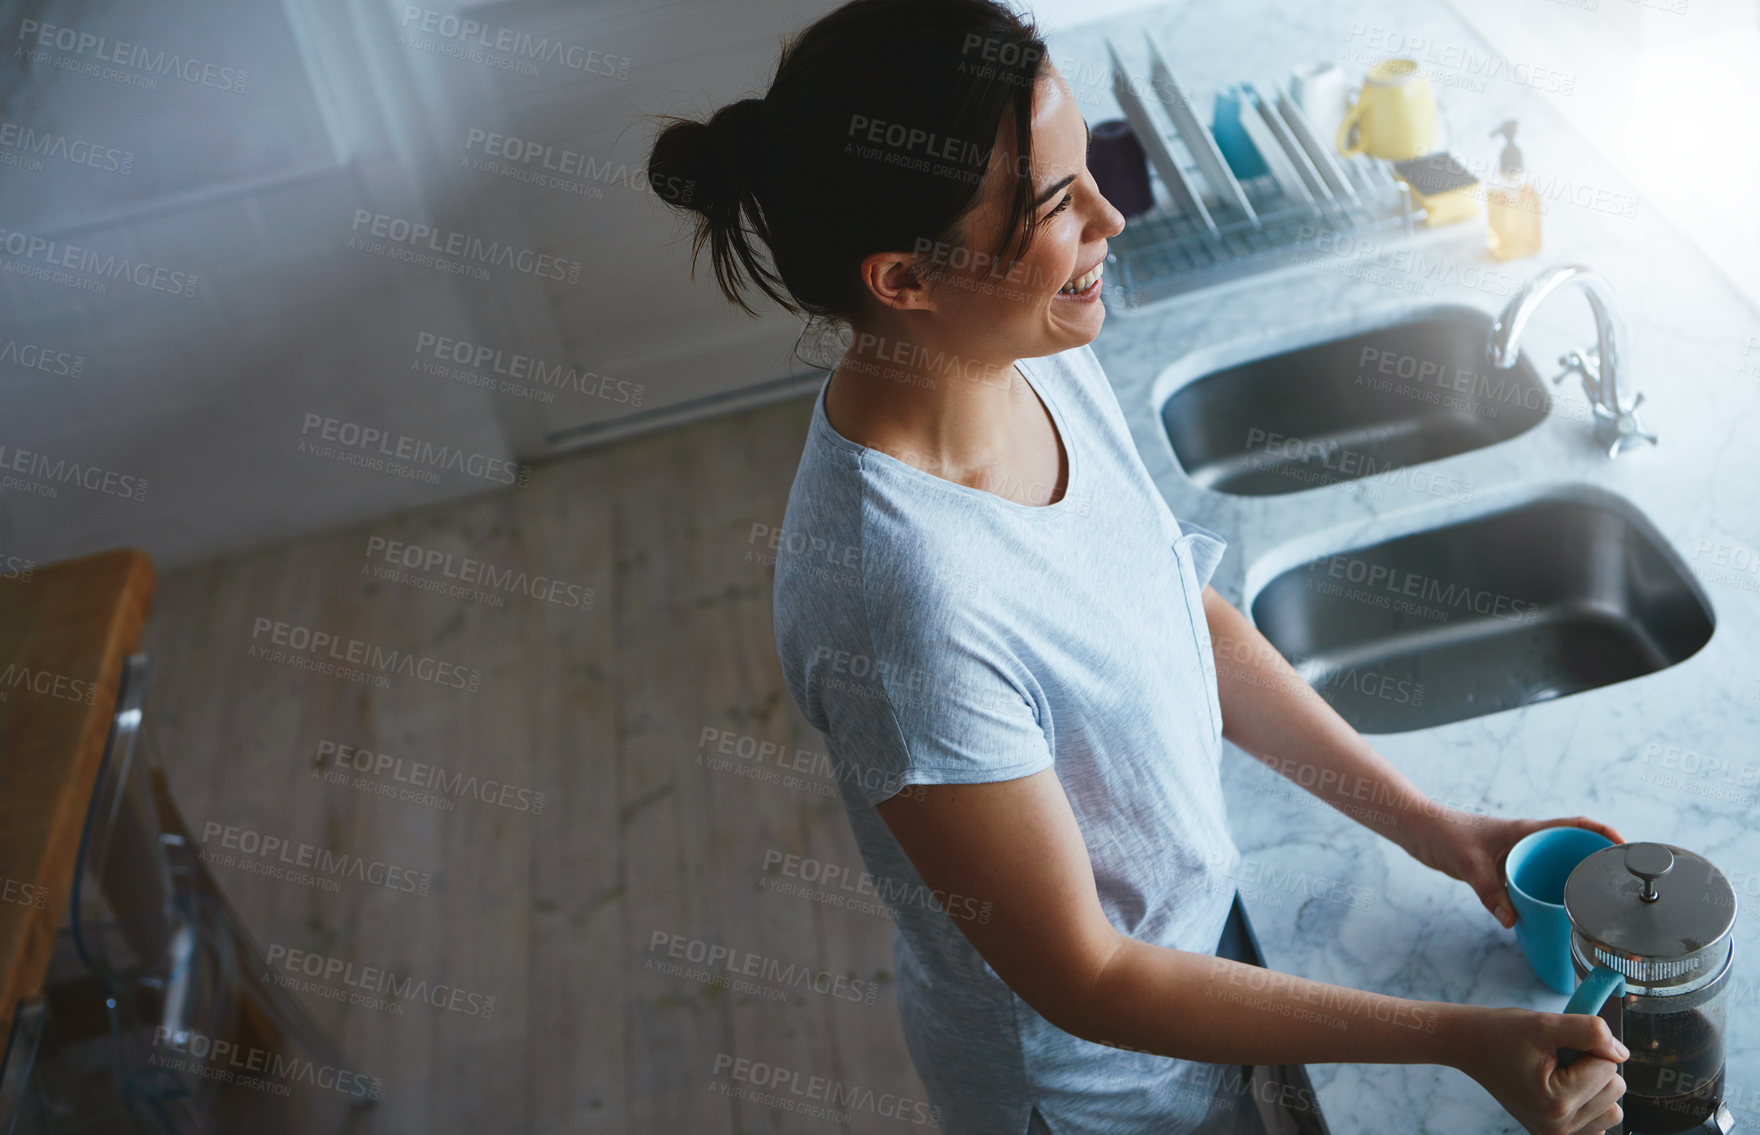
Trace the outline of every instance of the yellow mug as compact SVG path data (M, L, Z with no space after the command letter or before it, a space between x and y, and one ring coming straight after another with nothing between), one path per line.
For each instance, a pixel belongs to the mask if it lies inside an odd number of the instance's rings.
M1436 98L1430 83L1413 59L1395 58L1380 61L1369 70L1359 95L1339 126L1335 142L1339 154L1349 157L1364 153L1391 161L1407 161L1435 151L1438 130ZM1355 145L1346 145L1354 127L1358 136Z

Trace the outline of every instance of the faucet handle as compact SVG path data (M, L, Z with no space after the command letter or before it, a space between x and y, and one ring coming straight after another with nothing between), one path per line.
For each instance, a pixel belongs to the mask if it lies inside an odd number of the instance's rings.
M1626 449L1642 443L1659 445L1658 436L1645 430L1637 414L1638 407L1644 402L1644 393L1638 392L1630 407L1614 412L1598 402L1594 404L1599 435L1608 443L1608 458L1616 458Z
M1585 361L1581 353L1573 351L1558 357L1557 364L1562 368L1559 373L1553 376L1551 380L1555 385L1560 384L1568 377L1573 374L1586 374L1586 366Z
M1582 352L1573 351L1559 357L1558 362L1562 369L1551 381L1557 386L1573 374L1577 376L1586 397L1591 404L1599 404L1601 400L1600 363L1598 352L1594 347Z

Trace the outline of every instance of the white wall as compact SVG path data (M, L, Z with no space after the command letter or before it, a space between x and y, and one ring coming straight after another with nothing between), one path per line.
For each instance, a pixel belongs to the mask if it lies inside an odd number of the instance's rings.
M502 489L499 478L439 469L433 483L301 452L308 414L468 453L474 461L532 461L552 453L549 435L793 373L794 322L735 317L702 277L691 287L678 225L639 178L648 131L631 120L654 111L701 111L766 81L779 34L831 5L810 0L518 3L467 9L481 19L633 61L623 77L553 62L528 77L501 66L518 58L458 58L447 35L421 36L397 0L167 0L148 9L114 0L46 0L33 19L243 71L243 90L162 77L151 87L83 73L79 54L53 51L22 72L7 55L0 120L28 125L34 136L127 155L126 170L82 164L0 141L0 229L195 278L188 297L114 281L96 294L90 272L47 281L51 252L14 254L0 242L0 459L37 470L0 479L0 554L42 563L124 543L146 548L164 568L428 502ZM351 246L359 215L540 253L579 267L571 285L497 267L486 281ZM590 198L465 168L467 130L511 129L587 156L607 179ZM576 377L573 389L486 389L493 368L420 367L424 334L538 360ZM17 362L24 357L57 359L65 374Z
M1754 0L1606 0L1583 6L1515 0L1452 0L1460 15L1509 60L1552 69L1575 79L1568 94L1544 89L1539 94L1617 167L1643 194L1642 208L1659 209L1760 305L1760 208L1760 148L1755 147L1752 126L1760 117L1760 5Z
M194 81L27 42L41 53L12 81L1 118L33 133L0 138L0 228L23 237L0 245L0 440L7 449L0 489L0 541L6 554L45 562L124 543L145 547L164 566L483 487L481 479L445 477L435 486L299 453L307 415L378 426L484 455L509 456L506 434L481 390L408 380L409 348L399 328L413 320L465 328L471 317L454 278L347 248L355 210L418 216L424 207L398 153L395 118L379 105L353 10L343 3L282 7L273 0L220 5L188 0L151 6L50 1L32 12L37 20L198 63ZM89 253L111 268L137 264L141 281L67 266ZM48 357L69 364L48 369L22 361Z

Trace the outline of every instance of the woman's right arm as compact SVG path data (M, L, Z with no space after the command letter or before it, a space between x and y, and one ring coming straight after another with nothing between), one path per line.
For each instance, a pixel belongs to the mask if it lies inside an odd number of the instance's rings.
M1213 956L1168 949L1129 939L1110 924L1101 907L1082 833L1054 772L1048 769L1020 779L968 785L932 785L885 800L876 808L929 887L990 902L990 921L954 920L987 963L1032 1008L1062 1030L1097 1043L1206 1063L1270 1065L1297 1063L1432 1063L1458 1068L1480 1083L1534 1135L1588 1135L1618 1123L1617 1099L1625 1089L1613 1063L1626 1055L1601 1018L1408 1000L1312 981ZM1586 1054L1566 1069L1557 1068L1557 1052L1568 1046Z

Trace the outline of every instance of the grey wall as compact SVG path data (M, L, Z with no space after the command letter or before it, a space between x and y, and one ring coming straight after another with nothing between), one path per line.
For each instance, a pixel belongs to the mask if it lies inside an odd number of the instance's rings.
M165 567L435 500L499 490L521 464L549 457L555 432L646 413L794 373L792 320L734 318L706 286L689 287L679 227L646 190L640 171L649 130L638 114L702 110L766 80L778 33L829 5L796 1L496 5L465 12L495 35L533 34L540 56L470 47L444 8L345 0L177 0L151 6L53 0L1 10L0 91L0 553L41 563L123 543L144 547ZM516 164L486 152L492 133L545 143L574 174L558 185L535 185L520 174L543 171L541 157ZM384 444L341 445L357 429L382 431ZM467 366L437 357L442 345L472 352ZM358 462L415 452L398 470ZM408 258L440 248L439 264ZM425 225L437 236L397 240Z

